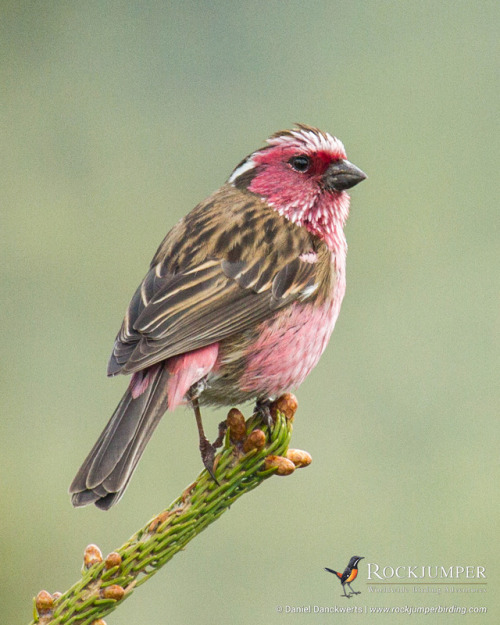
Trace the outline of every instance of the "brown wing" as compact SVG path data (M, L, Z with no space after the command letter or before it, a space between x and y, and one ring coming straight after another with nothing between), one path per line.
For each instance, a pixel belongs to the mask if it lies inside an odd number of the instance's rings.
M153 260L150 270L132 298L112 353L108 368L108 375L138 371L167 358L225 339L273 315L276 310L298 299L317 297L325 282L330 280L330 263L328 250L318 239L285 219L264 204L254 195L226 185L177 224L164 240ZM318 261L311 262L311 253ZM303 254L310 255L301 260Z

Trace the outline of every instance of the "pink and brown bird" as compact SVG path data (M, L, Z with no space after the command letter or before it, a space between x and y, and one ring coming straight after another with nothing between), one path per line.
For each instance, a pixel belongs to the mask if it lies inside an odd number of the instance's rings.
M178 222L161 242L147 273L130 302L108 363L108 375L133 374L127 391L70 486L73 506L92 504L107 510L121 498L145 447L163 414L186 402L192 405L196 416L203 462L214 478L214 448L203 434L200 405L227 406L254 400L264 416L272 398L300 385L317 363L332 334L345 291L347 245L343 229L349 213L349 189L367 177L347 159L342 141L311 126L299 125L294 129L277 132L267 140L267 144L242 160L224 185Z

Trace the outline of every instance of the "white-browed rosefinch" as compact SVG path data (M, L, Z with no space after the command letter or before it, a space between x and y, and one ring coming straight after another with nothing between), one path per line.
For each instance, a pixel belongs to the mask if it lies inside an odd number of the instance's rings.
M301 383L317 363L333 331L345 290L345 267L347 246L343 230L349 211L349 197L346 191L367 176L347 160L343 144L331 135L302 124L295 129L276 133L269 138L266 146L249 155L235 168L227 183L178 222L163 240L151 263L150 269L132 298L108 364L108 375L133 374L128 390L70 486L74 506L92 503L106 510L119 500L149 439L164 412L186 401L193 405L200 433L200 447L205 465L212 473L214 451L203 432L198 404L231 405L254 399L264 408L268 400Z

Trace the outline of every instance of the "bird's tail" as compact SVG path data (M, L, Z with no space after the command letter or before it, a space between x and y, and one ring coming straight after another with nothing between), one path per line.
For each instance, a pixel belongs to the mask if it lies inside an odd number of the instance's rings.
M341 578L342 574L332 569L325 567L325 570L331 573L336 575L337 577Z
M134 398L132 385L126 392L99 438L76 475L69 489L72 496L72 502L75 507L83 506L93 503L100 509L107 510L119 500L124 492L147 443L168 406L167 383L170 376L166 366L157 366L154 371L150 370L149 383L143 392Z

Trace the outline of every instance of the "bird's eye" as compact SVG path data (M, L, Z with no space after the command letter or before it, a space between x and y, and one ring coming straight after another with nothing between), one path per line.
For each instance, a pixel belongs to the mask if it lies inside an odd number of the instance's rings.
M298 155L300 156L295 156L289 159L289 163L296 171L304 173L310 168L311 164L311 160L308 156L302 155Z

